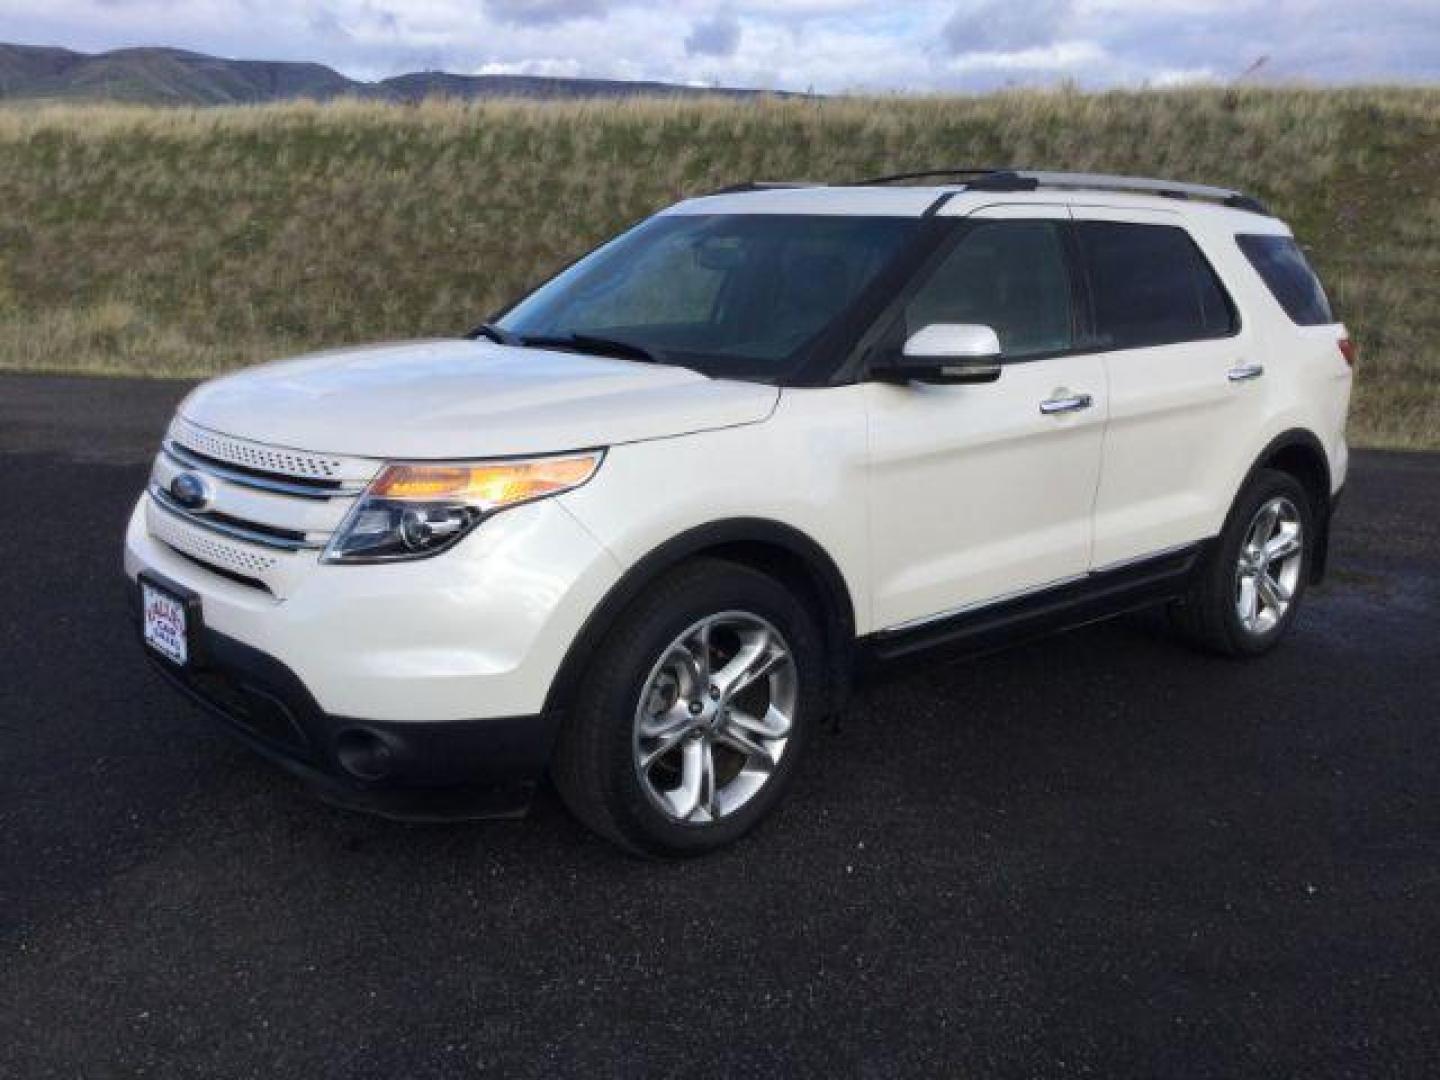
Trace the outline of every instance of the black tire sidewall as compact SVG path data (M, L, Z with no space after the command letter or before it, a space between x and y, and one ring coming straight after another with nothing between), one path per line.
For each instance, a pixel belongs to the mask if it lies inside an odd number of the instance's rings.
M816 725L825 667L820 633L809 613L780 582L747 567L712 560L683 568L654 587L621 618L582 685L576 721L589 726L587 744L595 758L581 766L600 770L596 780L607 816L626 845L652 855L701 854L733 842L765 818L785 793ZM645 681L662 652L687 629L706 616L732 610L748 612L767 620L788 642L797 671L798 691L791 736L773 776L743 807L716 823L688 826L668 819L647 797L635 772L632 741L635 712Z

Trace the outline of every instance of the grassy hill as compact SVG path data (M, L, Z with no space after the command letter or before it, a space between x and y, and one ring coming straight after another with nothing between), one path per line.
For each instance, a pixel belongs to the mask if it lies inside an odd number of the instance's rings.
M201 375L326 344L457 332L615 230L679 197L750 177L846 178L939 164L1010 162L1055 168L1128 172L1206 181L1253 191L1295 225L1362 348L1353 434L1366 445L1440 447L1440 90L1355 89L1006 94L963 98L797 101L662 101L387 105L350 102L212 110L69 107L0 112L0 369Z

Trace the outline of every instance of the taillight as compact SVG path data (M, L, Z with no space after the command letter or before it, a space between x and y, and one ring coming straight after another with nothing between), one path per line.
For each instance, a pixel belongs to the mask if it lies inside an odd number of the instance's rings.
M1344 336L1338 339L1338 347L1347 364L1352 368L1355 366L1358 351L1354 342L1348 336Z

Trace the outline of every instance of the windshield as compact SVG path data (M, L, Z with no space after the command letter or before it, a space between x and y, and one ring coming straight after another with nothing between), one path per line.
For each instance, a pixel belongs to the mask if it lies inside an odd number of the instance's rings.
M614 354L649 358L691 367L710 375L769 380L783 377L802 361L805 352L846 310L917 228L917 219L838 216L741 215L681 215L654 217L598 249L518 303L498 322L499 329L522 340L602 339L632 347Z

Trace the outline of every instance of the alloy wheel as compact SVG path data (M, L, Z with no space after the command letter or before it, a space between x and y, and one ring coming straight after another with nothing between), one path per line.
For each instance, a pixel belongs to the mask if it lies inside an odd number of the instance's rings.
M1303 559L1302 522L1298 508L1289 498L1278 496L1264 503L1253 517L1240 550L1235 573L1235 606L1242 628L1256 636L1268 633L1280 623L1289 609L1299 582Z
M702 618L677 637L664 651L647 677L636 710L632 743L635 769L646 796L669 820L688 825L706 825L725 818L750 801L769 782L789 742L798 694L797 674L791 648L776 628L765 619L747 612L729 611Z

